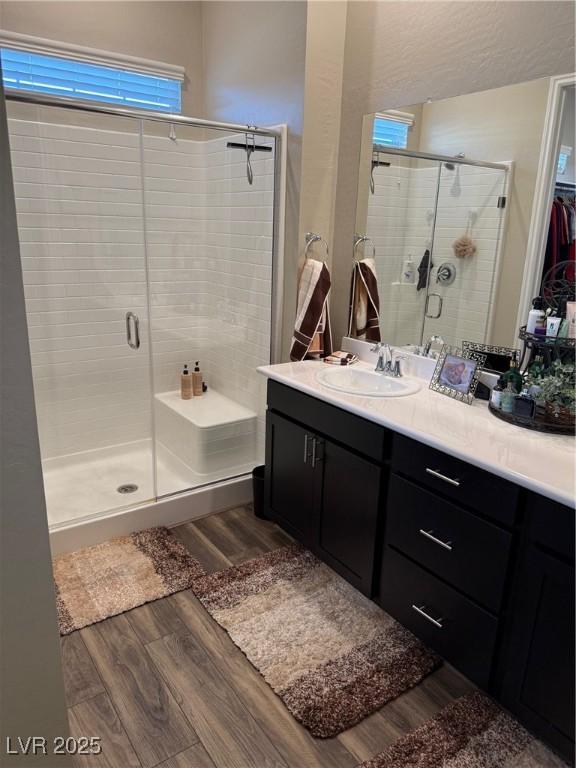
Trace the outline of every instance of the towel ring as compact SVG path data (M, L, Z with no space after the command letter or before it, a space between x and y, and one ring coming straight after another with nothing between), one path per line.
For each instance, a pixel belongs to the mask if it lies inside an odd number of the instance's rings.
M357 248L360 244L370 242L372 245L372 258L376 258L376 252L375 245L373 241L370 237L366 236L355 235L353 250L353 258L355 262L358 262L359 260L356 255Z
M329 254L328 244L320 235L313 233L308 232L305 237L306 241L306 244L304 252L304 258L306 259L311 257L307 255L310 248L315 242L319 242L323 243L326 251L326 259Z

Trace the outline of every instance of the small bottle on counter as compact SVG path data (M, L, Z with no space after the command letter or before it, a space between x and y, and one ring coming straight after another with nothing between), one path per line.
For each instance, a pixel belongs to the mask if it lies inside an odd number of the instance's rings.
M529 313L528 316L526 328L527 333L535 334L539 328L541 332L543 328L545 334L546 322L546 314L544 310L544 300L539 296L534 298L532 304L532 308Z
M192 376L192 387L194 396L201 396L203 393L203 381L202 374L199 367L199 361L196 361L194 370Z
M515 358L511 360L509 369L503 376L507 386L510 382L515 391L515 394L519 394L522 390L523 386L523 378L520 372Z
M193 393L193 386L192 377L189 372L187 363L185 364L181 376L181 399L186 400L192 399Z
M534 417L536 405L534 398L530 394L528 390L524 389L520 395L516 395L514 399L514 408L513 410L514 414L520 417L531 419Z
M506 384L504 377L500 376L496 384L491 391L490 399L490 403L493 408L500 409L501 407L501 399L503 391L505 390Z
M514 410L514 404L515 398L517 394L512 383L508 381L506 388L501 395L501 408L502 412L512 414Z

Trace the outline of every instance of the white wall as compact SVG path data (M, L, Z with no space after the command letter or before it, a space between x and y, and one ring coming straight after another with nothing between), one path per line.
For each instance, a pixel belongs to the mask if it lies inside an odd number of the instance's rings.
M248 0L224 1L202 3L205 92L205 114L206 118L260 125L288 124L288 150L284 293L283 354L287 358L295 314L297 270L301 244L298 237L300 204L301 153L304 110L307 2L276 0L253 1Z
M204 106L202 60L202 41L201 2L176 2L156 0L99 2L94 0L63 2L56 0L22 2L1 0L0 5L0 28L21 33L179 65L186 68L186 78L183 89L183 113L199 117L203 116Z
M336 336L346 327L352 235L355 221L355 207L363 115L387 108L395 108L488 89L571 71L574 65L574 6L566 2L409 2L349 2L348 7L336 206L335 211L333 278L334 284L333 317Z
M25 735L45 737L50 745L56 736L68 736L68 728L61 671L60 651L48 534L28 344L22 281L3 94L0 86L0 264L0 644L0 765L42 766L62 768L70 764L66 757L50 755L8 757L6 753L8 735L14 740Z

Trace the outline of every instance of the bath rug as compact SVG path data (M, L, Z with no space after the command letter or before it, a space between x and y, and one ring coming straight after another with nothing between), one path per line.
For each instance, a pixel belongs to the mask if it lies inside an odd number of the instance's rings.
M194 580L204 575L204 569L187 551L185 547L163 526L145 530L73 552L57 556L53 559L53 568L58 616L61 635L66 635L76 630L124 612L146 603L189 588Z
M194 592L208 612L225 630L284 703L293 716L316 737L332 737L352 726L419 682L439 665L440 659L421 644L419 640L300 545L290 545L234 567L205 576L194 582Z
M475 691L449 704L434 717L412 732L403 737L377 756L361 764L358 768L566 768L566 763L533 737L513 718L482 693Z

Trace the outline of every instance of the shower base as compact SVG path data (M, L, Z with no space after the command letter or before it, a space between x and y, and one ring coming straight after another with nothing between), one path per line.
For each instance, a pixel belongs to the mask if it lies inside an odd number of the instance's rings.
M152 440L143 440L136 442L118 445L43 461L43 470L48 520L51 534L59 530L82 525L89 521L123 513L130 509L139 509L158 504L157 498L174 495L220 481L224 478L236 477L251 472L255 463L231 465L224 470L202 475L194 472L161 444L157 444L157 461L156 470L157 494L154 490ZM118 489L127 485L138 487L133 492L121 493ZM167 519L163 524L169 525L171 521ZM188 518L195 517L192 510Z

